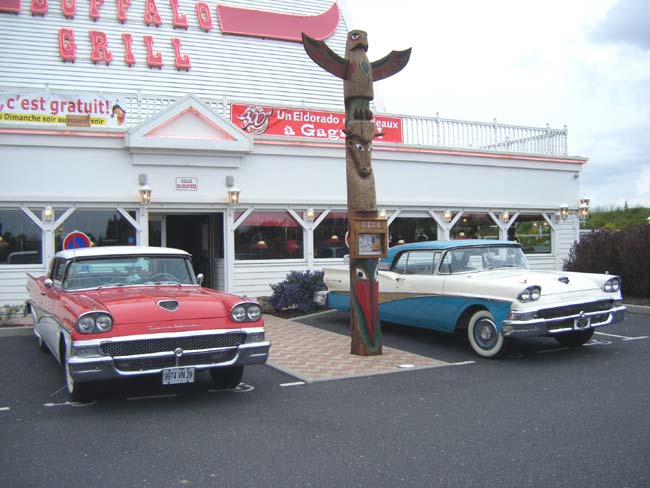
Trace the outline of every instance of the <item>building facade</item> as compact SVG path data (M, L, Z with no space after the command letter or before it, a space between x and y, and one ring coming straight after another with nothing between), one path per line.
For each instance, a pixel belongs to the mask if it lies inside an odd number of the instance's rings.
M353 26L342 1L147 1L0 0L0 306L24 302L26 273L42 274L54 252L68 245L76 231L86 234L94 245L163 245L191 251L196 271L205 274L207 286L253 297L264 295L291 270L318 269L327 264L343 262L347 224L342 82L313 64L297 38L302 30L324 39L335 52L344 53L346 33ZM580 173L586 158L567 156L566 130L385 114L375 104L376 124L385 134L372 145L378 205L387 214L391 244L428 239L503 238L520 240L534 267L558 270L579 234Z

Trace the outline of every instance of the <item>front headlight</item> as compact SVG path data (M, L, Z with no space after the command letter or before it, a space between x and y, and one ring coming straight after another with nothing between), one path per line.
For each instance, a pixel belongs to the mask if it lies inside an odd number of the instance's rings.
M113 321L111 316L104 312L92 312L86 314L79 318L76 324L76 329L81 333L87 334L98 333L104 333L110 331L113 326Z
M522 291L518 296L517 299L522 302L529 302L538 300L541 296L541 288L538 286L531 286Z
M261 318L262 312L261 308L258 303L252 302L245 302L236 305L231 311L230 315L232 320L236 322L252 322L257 321Z
M608 279L603 286L603 290L606 292L616 292L620 289L621 283L621 281L619 277L615 277Z

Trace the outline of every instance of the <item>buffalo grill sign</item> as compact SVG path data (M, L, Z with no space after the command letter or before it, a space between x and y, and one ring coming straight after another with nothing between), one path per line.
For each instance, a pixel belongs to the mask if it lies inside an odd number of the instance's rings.
M343 131L345 124L345 114L341 112L318 111L301 109L239 104L231 104L231 121L244 131L255 136L278 136L341 141L345 140L345 135ZM373 119L376 129L379 134L375 140L380 142L403 143L401 118L376 115Z
M193 7L181 6L179 0L144 0L144 17L139 19L128 11L134 0L108 0L114 5L109 8L107 0L85 0L81 2L74 0L0 0L0 13L21 15L26 14L34 17L57 16L73 22L76 16L87 16L97 23L98 28L82 32L75 30L69 22L58 30L58 53L63 62L74 62L78 60L77 49L83 43L90 43L90 62L108 65L121 59L129 67L136 65L133 43L143 43L146 50L146 61L149 68L163 68L164 60L156 46L162 43L170 43L174 52L174 67L180 71L188 71L191 67L190 53L184 51L181 37L175 35L167 39L148 35L136 36L129 32L122 32L118 38L110 37L101 28L99 21L111 20L123 24L141 21L148 27L158 28L163 25L171 25L174 34L190 29L200 29L209 34L216 24L221 33L301 42L301 31L321 41L334 33L341 17L336 1L324 12L314 15L301 15L235 7L226 5L216 5L217 24L213 19L212 5L201 1L194 3ZM108 10L116 11L116 19L106 19ZM172 10L168 14L167 3Z

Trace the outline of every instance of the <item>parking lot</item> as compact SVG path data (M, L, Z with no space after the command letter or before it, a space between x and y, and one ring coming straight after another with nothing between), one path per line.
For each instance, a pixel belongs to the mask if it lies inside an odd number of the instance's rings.
M249 367L238 389L226 391L213 390L208 375L199 374L197 384L162 387L158 378L102 384L97 401L89 405L69 403L61 370L50 356L39 351L30 328L0 330L2 389L0 396L0 487L68 486L292 486L469 486L650 487L650 381L650 315L630 313L624 322L597 332L587 346L570 350L547 338L515 341L501 360L486 360L475 356L462 338L384 323L384 356L355 366L350 363L347 314L330 312L287 323L269 320L269 335L274 343L269 365Z

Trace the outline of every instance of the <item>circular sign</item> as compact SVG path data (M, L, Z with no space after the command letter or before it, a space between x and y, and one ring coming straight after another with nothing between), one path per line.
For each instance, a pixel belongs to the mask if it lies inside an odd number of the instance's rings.
M74 231L66 235L63 241L63 249L76 249L88 247L91 247L91 242L89 237L85 233L78 231Z

